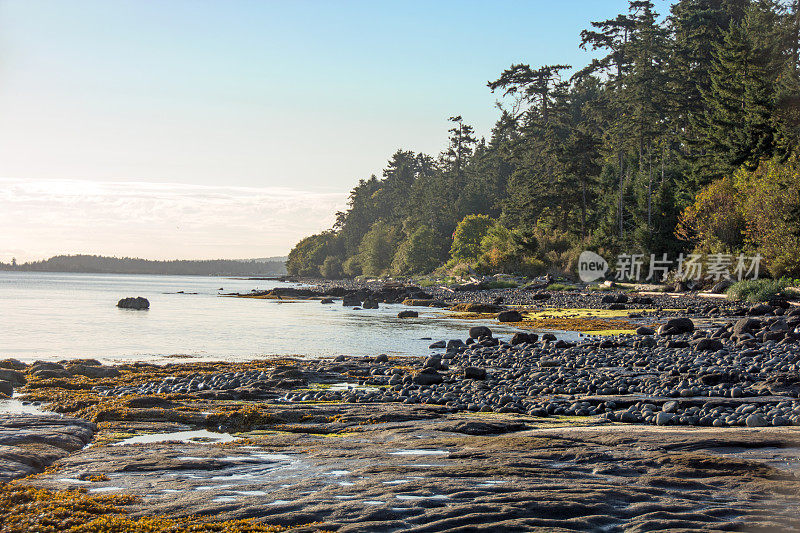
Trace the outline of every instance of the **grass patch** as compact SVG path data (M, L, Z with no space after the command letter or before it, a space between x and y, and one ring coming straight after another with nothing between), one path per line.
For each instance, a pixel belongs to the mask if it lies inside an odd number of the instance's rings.
M545 290L550 291L576 291L580 289L576 286L572 285L563 283L553 283L548 285Z
M790 297L797 296L798 293L791 288L800 285L800 281L788 278L782 278L775 280L769 279L747 280L740 281L731 286L726 292L728 299L752 303L765 302L777 297Z
M520 285L518 283L511 281L498 280L489 282L486 286L490 289L499 289L516 288Z

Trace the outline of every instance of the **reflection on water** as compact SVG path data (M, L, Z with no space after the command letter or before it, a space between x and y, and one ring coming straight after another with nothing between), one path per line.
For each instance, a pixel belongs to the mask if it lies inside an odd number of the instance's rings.
M113 445L127 445L177 441L182 442L207 443L220 443L231 442L237 438L227 433L218 433L205 430L191 430L175 432L146 434L127 438ZM186 460L196 459L186 457Z
M383 305L377 310L353 310L340 304L322 305L317 300L301 301L286 305L274 300L223 298L220 294L291 285L272 281L242 280L214 277L0 272L0 357L14 357L27 360L91 357L114 361L132 360L169 361L208 359L244 360L273 355L311 357L343 355L372 356L382 353L393 355L428 355L430 341L466 337L467 328L479 322L447 319L431 320L441 316L441 311L420 307L420 318L398 320L397 313L406 307L400 305ZM127 296L144 296L150 300L151 308L146 311L116 309L116 301ZM485 322L499 333L511 334L515 329Z

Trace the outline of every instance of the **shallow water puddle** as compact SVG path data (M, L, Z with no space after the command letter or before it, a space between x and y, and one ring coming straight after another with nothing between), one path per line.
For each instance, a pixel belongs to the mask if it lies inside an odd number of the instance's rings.
M75 478L62 478L58 479L59 482L75 484L88 484L92 483L91 481L87 480L83 480Z
M220 484L222 485L202 486L196 487L193 489L199 491L216 490L223 490L234 486L235 485L227 484Z
M157 433L135 436L113 444L114 446L175 441L187 443L222 443L231 442L238 439L229 433L217 433L206 430L192 430L190 431L184 431L165 433ZM191 460L195 458L187 458Z
M10 399L0 399L0 414L32 414L43 415L41 414L51 415L57 417L61 417L62 415L54 412L42 410L41 405L35 405L12 398Z
M327 390L334 391L339 391L339 392L351 390L370 391L374 392L379 390L379 388L370 386L360 385L356 383L341 382L328 385L317 385L318 388L323 388Z
M393 452L389 452L390 455L448 455L450 452L446 450L436 449L401 449Z
M500 486L508 483L507 481L499 480L486 480L488 481L483 481L476 484L477 487L482 488L499 488Z
M115 491L120 491L125 490L121 487L99 487L97 488L88 489L90 493L99 493Z
M408 495L400 494L395 496L396 500L397 499L409 501L424 500L444 500L449 499L449 496L442 494L433 495L429 496L413 495Z

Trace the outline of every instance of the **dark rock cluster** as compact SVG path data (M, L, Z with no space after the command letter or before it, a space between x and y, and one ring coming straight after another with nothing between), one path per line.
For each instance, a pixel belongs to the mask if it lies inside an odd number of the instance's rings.
M117 307L125 309L142 310L146 310L150 308L150 302L146 298L142 297L129 297L118 300Z

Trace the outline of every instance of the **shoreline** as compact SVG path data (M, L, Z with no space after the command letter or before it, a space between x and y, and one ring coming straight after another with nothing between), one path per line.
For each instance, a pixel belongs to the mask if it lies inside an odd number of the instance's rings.
M257 522L302 531L459 531L465 525L513 529L634 530L797 529L800 512L800 311L782 307L726 305L714 309L687 301L689 310L648 313L656 303L626 302L618 313L632 313L656 327L633 334L584 337L574 343L526 333L499 337L477 325L424 357L340 357L316 360L275 359L244 362L138 363L106 366L91 360L23 365L9 361L0 362L0 379L16 379L13 391L60 415L0 415L0 457L5 469L3 490L47 490L50 497L89 498L122 495L133 500L118 505L119 520L187 520L200 524L259 517ZM606 312L605 294L588 297L551 295L552 306L577 301L586 312ZM484 305L491 294L467 297L467 303ZM575 308L564 308L562 314L578 314ZM69 490L88 489L83 496ZM615 320L605 315L591 320Z

